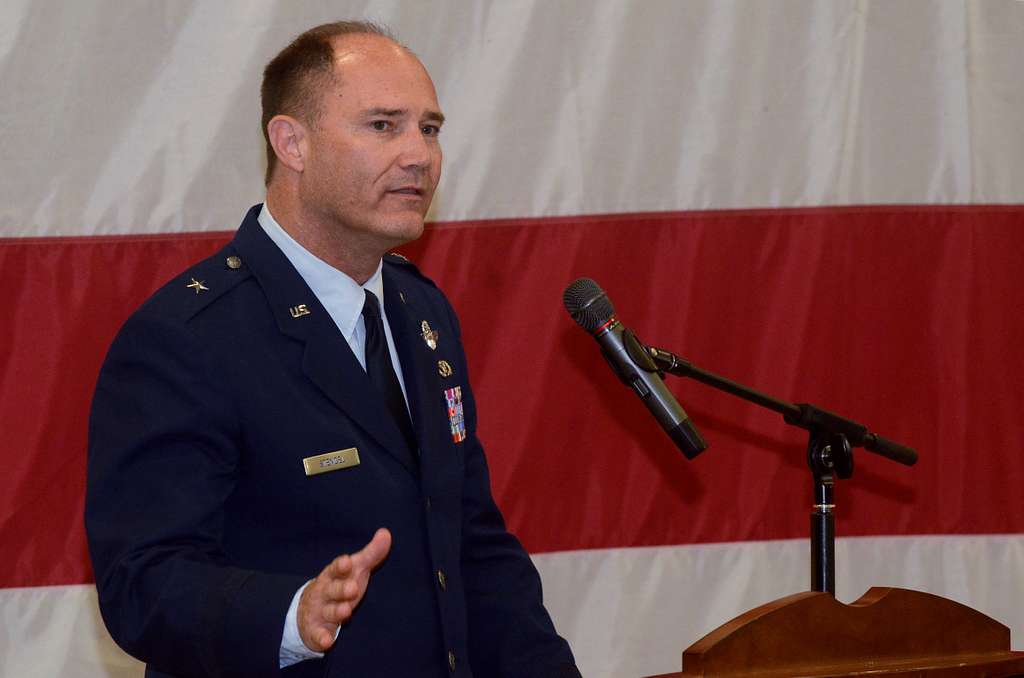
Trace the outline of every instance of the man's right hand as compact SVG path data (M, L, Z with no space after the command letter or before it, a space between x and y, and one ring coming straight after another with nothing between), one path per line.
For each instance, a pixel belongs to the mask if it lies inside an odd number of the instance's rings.
M299 634L304 644L313 651L324 652L334 644L338 627L347 621L365 594L372 571L382 562L389 552L392 538L390 532L384 528L379 528L369 543L361 550L353 554L344 554L334 559L305 589L301 595L297 612L297 621Z

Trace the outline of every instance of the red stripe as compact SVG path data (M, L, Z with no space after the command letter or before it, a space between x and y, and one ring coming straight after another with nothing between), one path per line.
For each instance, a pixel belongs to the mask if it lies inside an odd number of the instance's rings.
M639 222L648 223L663 221L675 222L697 220L704 222L711 220L726 220L730 222L748 220L760 221L770 217L793 216L803 219L819 216L849 218L853 216L881 215L888 218L903 215L937 215L1020 215L1024 208L1024 204L969 204L953 205L931 204L893 204L889 205L852 205L805 207L726 209L576 215L564 216L503 218L466 221L442 221L431 224L431 230L464 229L474 229L490 227L509 227L520 228L526 226L581 225L631 223Z
M837 489L839 535L1024 531L1023 472L1018 463L1024 400L1024 292L1018 278L1024 259L1024 206L874 206L866 207L567 217L437 225L404 251L444 287L460 310L497 494L510 523L531 551L806 536L810 491L802 434L781 424L781 418L689 381L669 382L711 445L694 462L686 462L600 358L596 345L561 309L561 290L576 277L593 277L609 293L623 322L644 340L673 350L699 365L787 400L812 402L861 421L880 434L918 448L922 461L908 469L858 450L855 476ZM85 429L90 395L103 354L119 324L155 287L227 240L228 234L0 240L0 289L5 290L0 348L0 549L14 565L0 570L0 586L86 582L91 579L81 524Z
M218 237L154 237L9 240L0 244L0 289L6 290L0 315L5 323L0 339L0 498L0 550L14 567L0 568L0 586L82 583L92 580L82 524L87 420L90 400L102 359L118 327L143 300L181 269L218 249L229 237L223 234Z

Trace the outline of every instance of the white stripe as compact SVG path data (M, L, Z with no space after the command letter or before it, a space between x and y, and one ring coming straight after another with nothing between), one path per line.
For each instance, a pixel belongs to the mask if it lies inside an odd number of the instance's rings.
M810 588L809 545L803 540L559 552L533 556L544 581L545 601L560 633L569 640L582 673L590 678L650 675L680 670L682 651L711 630L753 607ZM1009 626L1015 650L1024 647L1024 537L1020 535L843 538L836 542L837 598L849 604L873 586L893 586L935 593L973 607Z
M52 678L58 676L72 678L138 678L143 675L143 665L126 654L116 646L103 625L98 608L96 590L92 585L0 589L0 629L0 676L15 678Z
M809 588L809 548L804 540L775 541L558 552L533 556L544 581L545 601L560 633L569 640L583 674L589 678L641 676L679 670L682 651L709 631L755 606ZM837 541L837 591L839 600L850 603L872 586L894 586L931 592L974 607L1010 627L1014 650L1024 647L1024 535L949 536L844 538ZM0 675L22 678L125 678L141 676L142 666L119 650L102 627L93 586L64 586L0 590Z
M435 80L448 120L444 134L445 170L432 217L451 220L671 210L885 203L1024 202L1024 79L1020 78L1019 36L1024 32L1024 3L914 0L759 3L724 0L569 3L544 0L492 3L439 0L428 4L375 0L348 6L349 13L386 20L422 58ZM0 183L0 235L73 235L232 229L248 206L262 199L263 143L259 129L259 84L263 65L300 30L347 13L335 3L227 0L188 8L69 3L58 12L26 9L25 4L0 3L0 67L8 94L0 98L0 144L9 160Z

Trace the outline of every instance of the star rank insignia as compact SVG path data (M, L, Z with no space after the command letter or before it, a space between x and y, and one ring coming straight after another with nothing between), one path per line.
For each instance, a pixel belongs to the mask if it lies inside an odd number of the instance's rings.
M210 289L204 285L204 281L197 280L193 276L190 283L186 285L187 288L194 289L197 295L202 291L207 291Z
M436 350L437 346L438 332L432 330L427 320L423 320L421 323L421 328L422 336L427 346L432 350Z

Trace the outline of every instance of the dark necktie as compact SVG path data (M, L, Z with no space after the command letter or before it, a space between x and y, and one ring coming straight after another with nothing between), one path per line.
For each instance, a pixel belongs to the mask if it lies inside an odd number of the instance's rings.
M411 450L416 453L417 447L412 425L400 385L394 370L388 347L378 300L372 292L365 290L365 300L362 312L365 325L365 360L367 373L372 384L384 398L390 412Z

